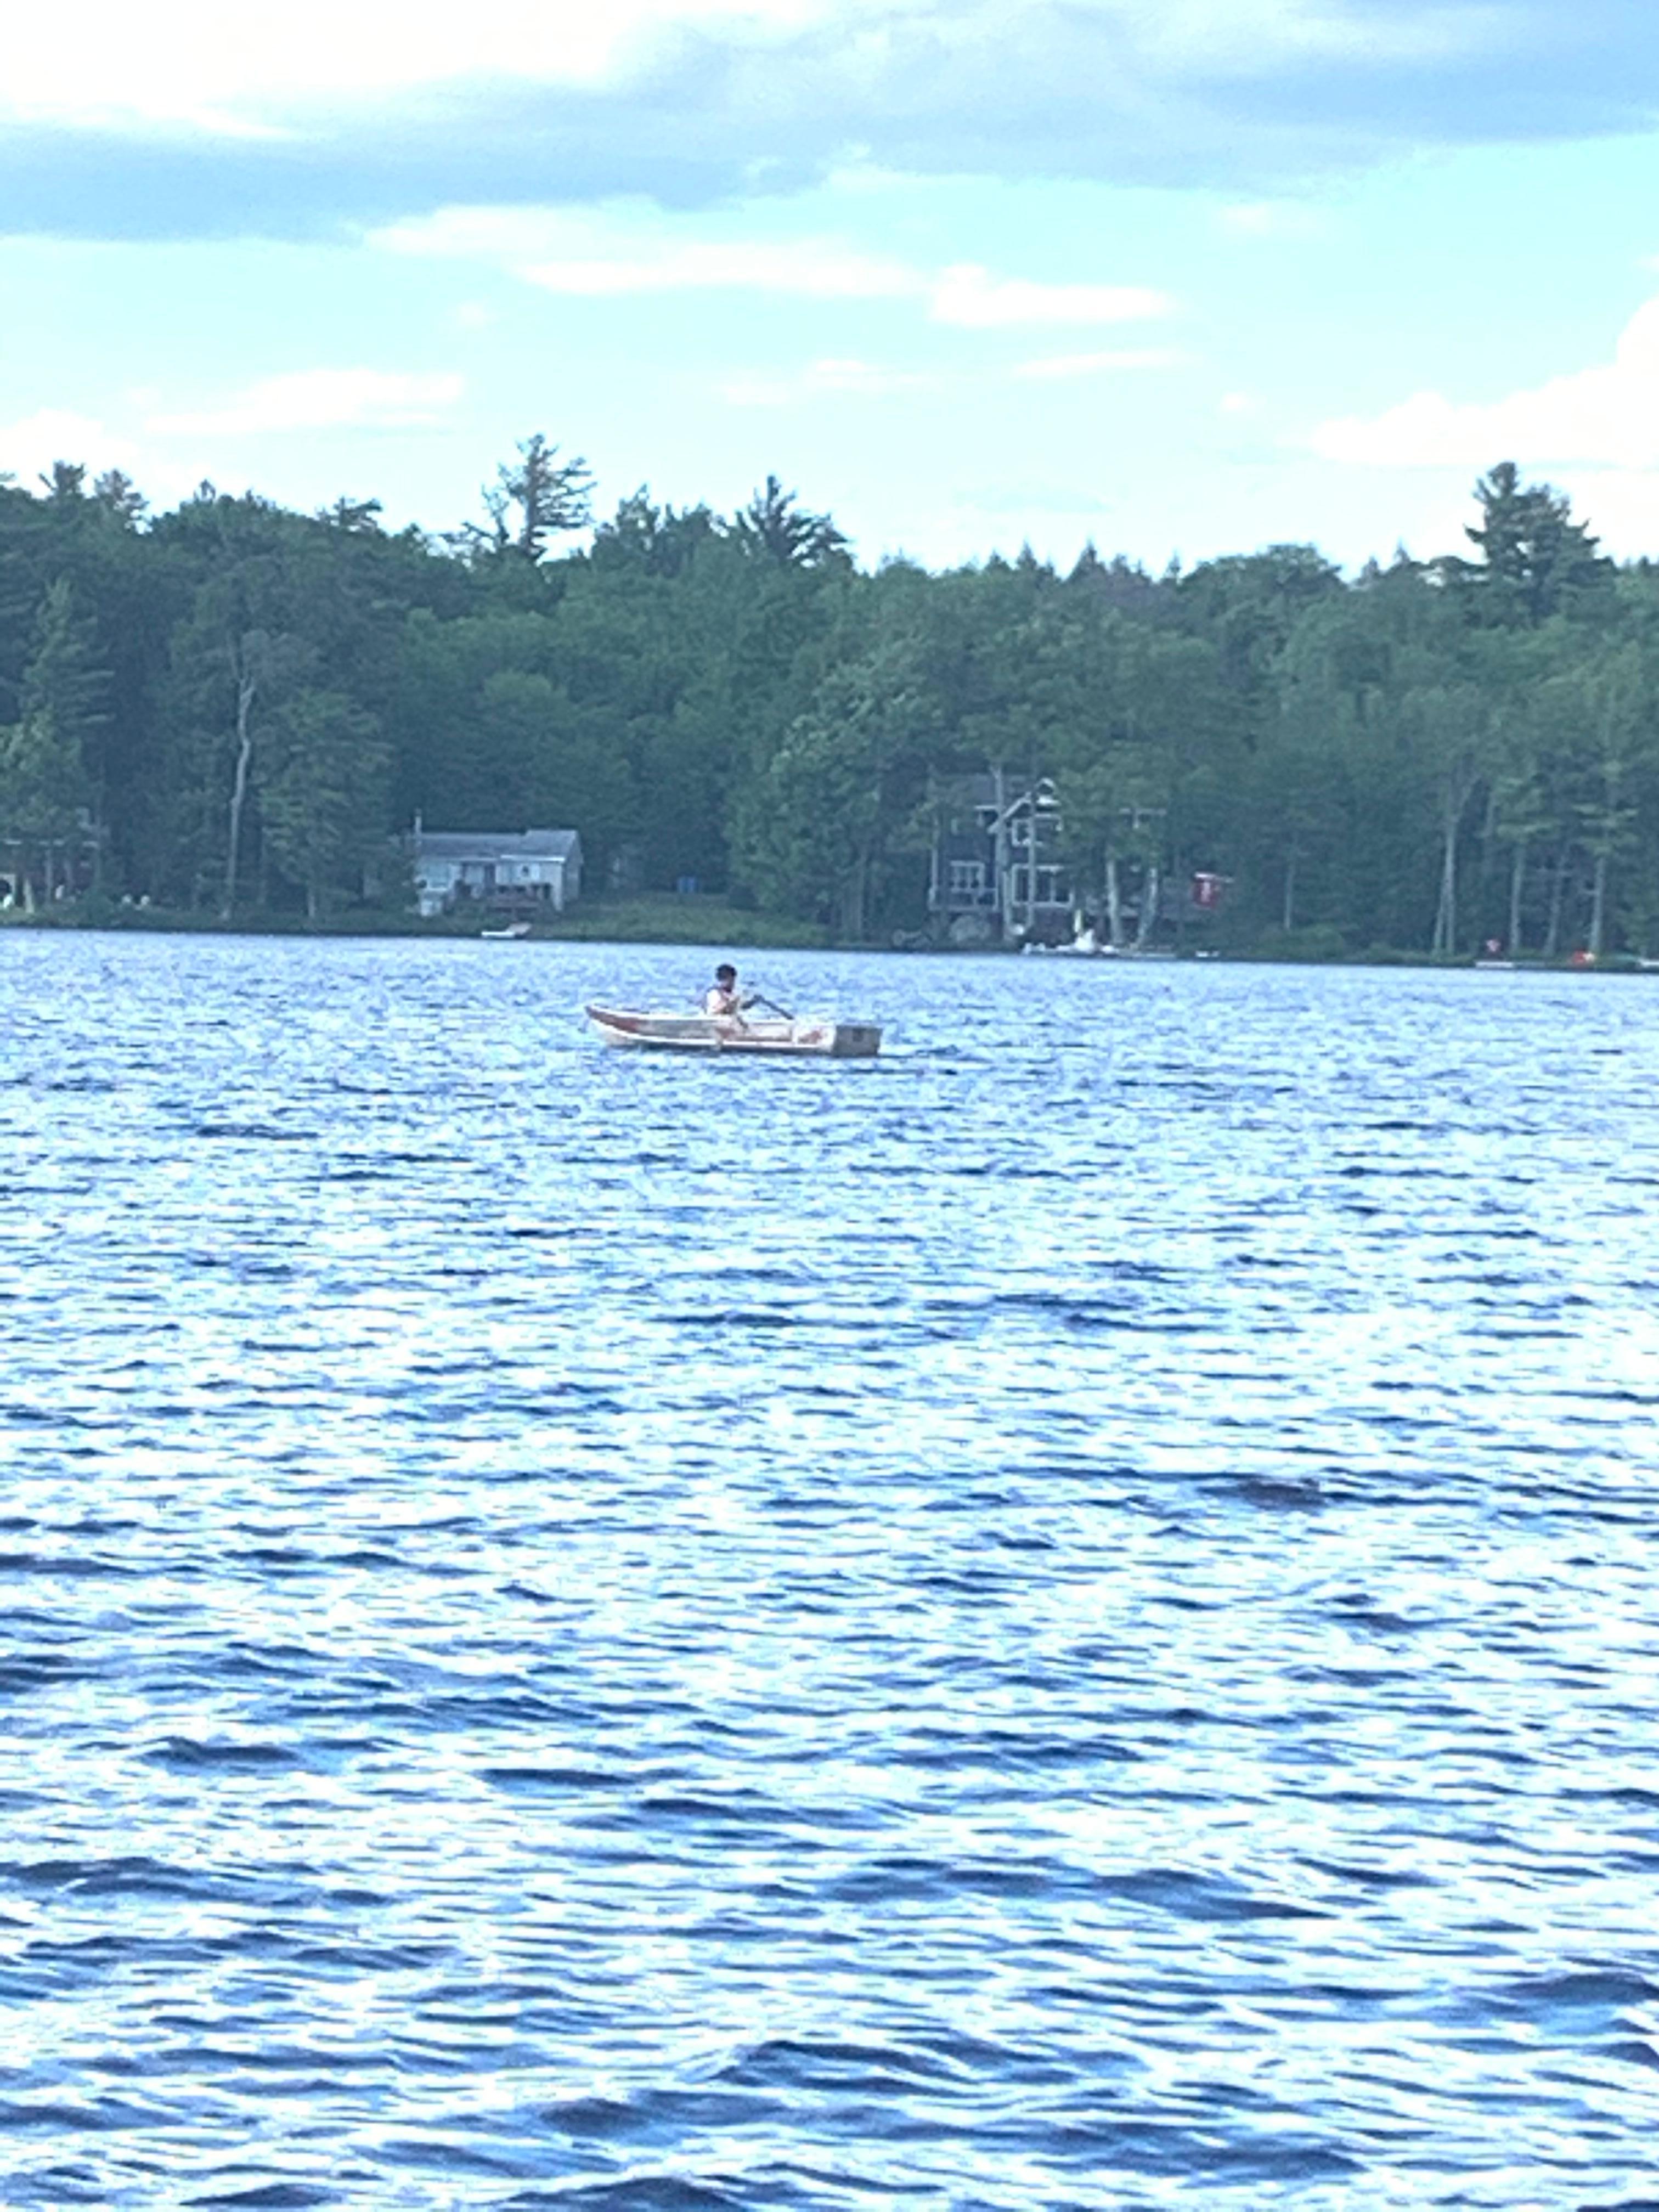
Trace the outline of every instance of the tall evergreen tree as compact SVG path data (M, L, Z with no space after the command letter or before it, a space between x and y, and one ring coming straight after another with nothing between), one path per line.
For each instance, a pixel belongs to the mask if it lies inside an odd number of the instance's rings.
M385 788L388 753L375 719L338 692L307 686L294 691L270 716L265 739L271 756L261 783L262 812L271 860L303 892L307 918L315 921L362 894L365 871L385 830Z
M1466 534L1480 555L1480 564L1455 563L1455 571L1475 586L1483 611L1496 621L1537 624L1611 579L1613 564L1597 553L1598 541L1584 524L1572 520L1569 500L1547 484L1524 486L1513 461L1497 464L1474 487L1482 514L1479 523L1467 526Z
M447 540L457 550L473 559L515 556L533 566L544 558L553 538L586 527L592 519L592 474L580 455L561 463L558 448L538 432L520 444L517 461L499 465L495 483L481 495L489 520L487 526L467 523Z
M740 544L781 566L818 567L845 556L848 541L828 514L817 514L800 507L796 492L784 490L777 476L769 474L763 485L734 519L732 532Z

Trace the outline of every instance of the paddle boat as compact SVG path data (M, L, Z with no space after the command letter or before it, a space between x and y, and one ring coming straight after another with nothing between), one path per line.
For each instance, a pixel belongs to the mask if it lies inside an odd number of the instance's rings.
M731 1016L619 1009L589 1004L585 1011L604 1042L609 1045L692 1053L807 1057L868 1058L878 1053L882 1030L877 1024L820 1017L798 1017L776 1008L763 1017L751 1013Z

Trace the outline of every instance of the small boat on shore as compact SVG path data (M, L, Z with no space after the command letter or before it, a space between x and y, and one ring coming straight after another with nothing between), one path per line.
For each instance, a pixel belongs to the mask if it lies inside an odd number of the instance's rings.
M878 1053L882 1030L877 1024L816 1017L717 1016L619 1009L589 1004L585 1012L606 1044L690 1053L805 1057L871 1058Z

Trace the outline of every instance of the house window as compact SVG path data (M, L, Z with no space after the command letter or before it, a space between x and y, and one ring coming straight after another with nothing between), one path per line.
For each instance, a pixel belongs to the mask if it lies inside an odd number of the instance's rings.
M1056 865L1040 865L1034 870L1023 864L1010 871L1012 895L1017 902L1053 907L1069 903L1063 884L1063 870Z
M948 867L948 887L952 895L975 895L983 891L986 882L986 868L983 861L955 860L951 861Z

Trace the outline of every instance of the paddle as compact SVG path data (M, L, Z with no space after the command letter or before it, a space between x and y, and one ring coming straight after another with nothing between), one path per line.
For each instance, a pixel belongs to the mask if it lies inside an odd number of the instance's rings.
M756 993L750 996L750 1004L762 1006L787 1020L793 1021L796 1018L793 1012Z

